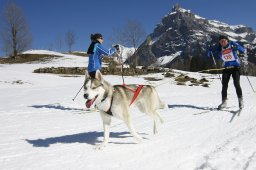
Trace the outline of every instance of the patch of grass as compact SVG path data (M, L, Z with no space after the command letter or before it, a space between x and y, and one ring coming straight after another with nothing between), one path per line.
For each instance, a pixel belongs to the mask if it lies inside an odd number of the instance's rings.
M186 75L182 74L178 76L175 78L175 81L180 82L186 82L192 80L192 78Z
M163 79L160 78L150 77L146 77L143 79L150 81L159 81Z
M203 78L198 81L201 83L210 82L205 78Z
M25 83L21 80L16 80L18 81L13 81L12 84L23 84Z
M63 53L66 54L70 54L78 56L81 56L88 57L88 54L87 53L79 52L73 52L69 53Z
M207 83L202 84L203 87L209 87L209 84Z
M175 75L175 74L168 72L164 74L164 77L174 77Z
M184 82L177 82L177 85L186 85L186 83Z
M59 56L43 54L21 54L15 57L4 58L0 58L0 64L6 64L23 63L28 63L37 61L40 62L45 62L51 60L55 58L58 58Z
M186 82L190 82L191 84L188 85L191 86L199 86L201 85L203 87L209 87L209 84L205 82L210 82L205 78L203 78L199 80L195 78L190 77L184 74L181 74L175 78L175 80L177 83L177 85L186 85Z

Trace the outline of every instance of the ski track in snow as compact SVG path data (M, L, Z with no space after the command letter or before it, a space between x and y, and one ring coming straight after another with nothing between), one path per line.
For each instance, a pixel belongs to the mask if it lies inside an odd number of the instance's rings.
M216 166L216 160L220 160L223 159L223 162L228 163L227 160L227 156L229 162L230 160L232 165L233 164L235 170L237 166L241 166L243 170L247 170L251 163L254 163L254 167L255 169L255 164L256 163L252 162L256 160L256 150L255 146L256 140L248 142L239 143L236 141L243 141L256 134L255 133L256 126L253 126L253 127L245 129L245 130L239 132L239 133L225 141L224 143L219 146L216 146L215 150L212 151L208 154L204 156L205 160L199 167L194 169L226 169L224 168L218 167L219 161ZM250 147L251 151L250 151L252 154L248 156L247 160L246 158L241 159L242 153L244 149L247 149L244 147Z
M249 126L245 128L231 136L222 143L220 145L216 145L215 149L213 150L209 153L203 156L204 160L199 167L195 168L197 170L210 169L214 170L215 169L221 169L225 170L227 168L224 166L220 166L221 163L225 165L226 164L231 164L232 169L237 169L237 168L245 170L250 169L255 169L256 167L256 145L255 147L256 140L254 139L251 141L246 140L256 135L256 128L255 121L253 121L251 126ZM246 153L247 157L242 157L244 156L243 152L249 148L250 152ZM251 106L249 110L252 111L252 109L256 107L255 106Z

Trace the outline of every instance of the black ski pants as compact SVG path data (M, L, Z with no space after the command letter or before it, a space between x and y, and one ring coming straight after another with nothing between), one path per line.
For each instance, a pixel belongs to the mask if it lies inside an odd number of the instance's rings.
M242 98L242 90L240 84L240 69L239 67L236 67L232 68L224 69L222 73L222 100L226 100L227 98L227 94L228 84L231 76L232 74L233 81L236 91L237 96L238 98Z

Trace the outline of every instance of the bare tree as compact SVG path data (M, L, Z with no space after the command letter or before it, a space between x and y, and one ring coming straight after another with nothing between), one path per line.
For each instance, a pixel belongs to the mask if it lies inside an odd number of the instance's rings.
M59 34L56 38L56 45L58 50L61 51L62 51L62 36L60 35Z
M131 46L135 48L135 50L131 57L128 58L128 62L132 67L137 65L138 61L138 56L136 56L137 50L139 46L146 37L146 32L144 28L140 22L133 20L129 20L121 29L115 28L113 30L112 41L115 42L122 44L125 46Z
M69 50L69 54L71 51L71 49L75 42L75 33L72 31L68 31L66 34L66 42L68 46Z
M28 24L27 23L26 18L21 9L14 3L10 3L5 7L2 19L1 37L3 44L3 50L5 50L6 54L7 54L14 57L19 53L23 51L28 48L31 44L32 40L32 37L30 32L28 28Z
M138 47L146 37L146 33L144 28L140 22L134 20L130 20L121 28L114 28L113 31L112 36L111 38L113 42L116 42L122 44L126 46L130 46L135 48L136 50Z

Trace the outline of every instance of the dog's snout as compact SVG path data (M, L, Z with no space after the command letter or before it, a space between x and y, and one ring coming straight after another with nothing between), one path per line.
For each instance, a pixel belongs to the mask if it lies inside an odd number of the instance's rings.
M88 99L88 95L89 96L86 92L84 95L85 100L86 99Z

